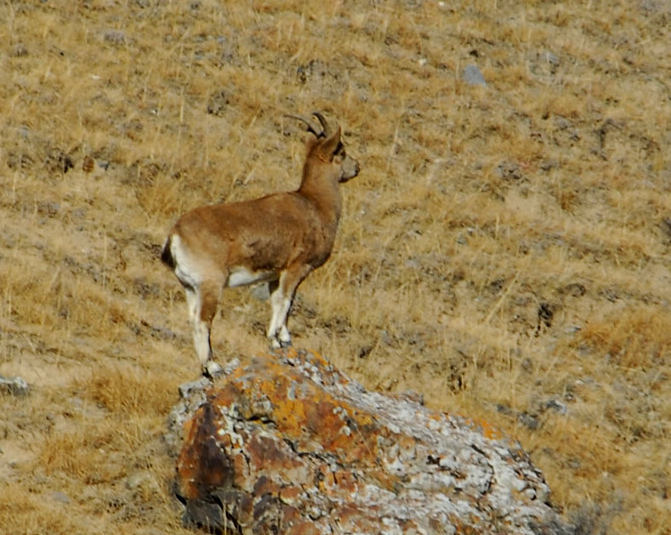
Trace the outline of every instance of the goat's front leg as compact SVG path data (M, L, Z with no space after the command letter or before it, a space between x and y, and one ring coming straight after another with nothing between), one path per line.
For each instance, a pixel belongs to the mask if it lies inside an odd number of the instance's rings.
M283 348L291 346L291 337L287 327L286 322L292 303L292 296L285 295L281 288L280 284L272 291L271 298L272 316L267 335L273 349Z
M311 271L310 266L304 266L298 265L290 268L282 272L278 281L270 284L271 298L272 316L267 335L271 343L273 349L290 347L292 345L291 336L286 324L293 300L298 286Z

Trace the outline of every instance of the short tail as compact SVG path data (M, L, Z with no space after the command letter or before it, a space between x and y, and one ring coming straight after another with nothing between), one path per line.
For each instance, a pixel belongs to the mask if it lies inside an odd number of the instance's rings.
M163 247L161 254L161 261L171 269L174 270L176 266L176 263L171 251L171 237L169 236L166 241Z

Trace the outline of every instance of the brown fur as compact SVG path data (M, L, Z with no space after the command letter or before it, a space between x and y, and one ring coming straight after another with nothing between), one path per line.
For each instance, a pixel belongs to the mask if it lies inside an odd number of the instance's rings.
M268 334L274 346L291 344L286 325L286 317L297 287L310 272L324 264L331 254L341 213L341 198L339 184L356 176L359 170L358 162L345 154L340 129L327 136L328 130L320 134L311 128L317 137L309 143L300 187L296 191L275 194L253 200L199 207L181 217L171 231L162 255L163 261L173 269L187 291L195 292L196 296L192 318L194 322L194 338L201 362L206 368L211 358L209 332L223 287L265 281L270 283L273 318ZM199 327L204 337L207 332L207 345L197 337ZM174 237L179 237L179 245L173 250Z

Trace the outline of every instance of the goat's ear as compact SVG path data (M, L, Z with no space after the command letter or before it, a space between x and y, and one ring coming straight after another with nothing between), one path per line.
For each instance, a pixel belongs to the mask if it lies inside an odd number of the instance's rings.
M335 155L339 147L341 139L341 129L339 126L336 131L328 138L324 140L321 144L320 149L320 157L325 161L331 161Z

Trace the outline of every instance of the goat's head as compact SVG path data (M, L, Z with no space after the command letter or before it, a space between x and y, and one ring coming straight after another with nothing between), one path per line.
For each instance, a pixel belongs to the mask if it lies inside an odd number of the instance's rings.
M358 175L360 169L358 161L347 155L344 144L341 139L341 128L332 129L322 114L318 112L313 112L313 114L318 120L322 129L315 128L311 121L303 116L291 115L286 116L300 120L306 124L309 132L316 136L309 153L316 155L323 162L331 163L338 167L340 171L339 182L346 182Z

